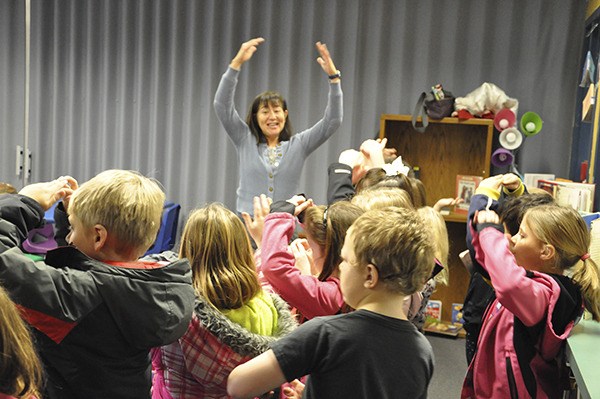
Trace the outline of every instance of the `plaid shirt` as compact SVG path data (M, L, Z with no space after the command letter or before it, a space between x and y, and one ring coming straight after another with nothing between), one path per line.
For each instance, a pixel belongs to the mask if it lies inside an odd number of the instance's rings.
M160 348L161 365L153 364L157 375L162 371L166 386L172 397L179 398L227 398L226 387L228 375L238 365L250 359L248 356L243 357L221 342L212 334L202 326L196 315L194 315L187 332L179 341ZM169 396L156 396L160 393L154 392L152 398L169 398Z
M203 314L199 317L198 312L194 313L188 329L184 336L174 343L152 350L152 362L154 374L152 399L193 398L229 398L226 391L227 379L231 371L238 365L267 350L270 342L288 333L297 326L284 301L271 295L278 313L278 334L272 337L260 336L249 332L242 327L230 321L222 313L208 305L203 307ZM240 348L235 349L224 343L223 338L231 339L232 335ZM218 337L219 333L213 333L207 329L219 330L224 337Z

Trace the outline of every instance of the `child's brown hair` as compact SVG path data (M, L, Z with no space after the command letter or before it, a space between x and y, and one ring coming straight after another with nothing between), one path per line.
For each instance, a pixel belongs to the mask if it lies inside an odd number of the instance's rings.
M30 332L21 318L17 309L4 289L0 285L0 392L17 397L29 397L34 396L40 399L40 392L42 384L42 368L31 338Z
M325 258L323 264L323 268L318 278L323 281L333 274L341 262L341 251L347 231L354 221L364 212L361 208L346 201L340 201L328 206L313 206L306 209L304 220L304 229L318 244L324 248Z
M434 251L429 227L425 225L415 210L393 207L380 210L371 210L359 217L351 227L356 259L359 264L372 264L379 270L379 278L390 291L405 295L410 295L422 289L424 282L430 277L434 264Z

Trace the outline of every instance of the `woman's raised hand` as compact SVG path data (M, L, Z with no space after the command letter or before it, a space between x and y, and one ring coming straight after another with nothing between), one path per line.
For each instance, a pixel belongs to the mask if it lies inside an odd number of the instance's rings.
M320 55L317 59L317 61L322 68L328 76L334 75L338 73L338 72L332 60L328 49L325 43L321 43L320 41L316 43L316 47ZM339 81L339 78L331 80L333 82Z
M242 64L249 60L257 50L257 47L265 41L265 39L261 37L257 37L259 38L254 38L247 41L242 44L238 52L231 62L230 67L236 70L240 70Z

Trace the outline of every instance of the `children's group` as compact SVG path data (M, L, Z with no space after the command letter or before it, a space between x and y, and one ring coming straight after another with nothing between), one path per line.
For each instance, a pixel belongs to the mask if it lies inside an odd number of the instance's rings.
M297 186L304 159L334 133L343 119L341 77L324 42L315 43L330 95L322 120L298 133L292 132L286 100L277 92L267 91L256 96L245 120L237 113L233 100L240 69L266 40L257 37L242 44L222 77L214 99L215 112L237 151L239 164L236 210L217 203L201 204L187 216L177 249L146 256L159 231L166 196L159 182L136 171L109 169L80 184L72 175L15 189L3 184L0 207L0 397L36 399L49 398L426 398L436 363L430 343L423 334L426 304L438 285L448 283L449 241L445 221L439 210L463 201L458 198L426 198L424 186L385 139L366 139L358 149L344 150L328 169L327 204L318 204ZM484 178L470 200L465 235L472 265L471 279L464 307L467 370L461 394L463 398L560 397L569 388L563 351L569 333L587 308L595 320L600 320L600 275L589 253L590 232L577 211L555 204L551 196L526 187L515 173ZM30 232L44 225L45 212L54 206L54 238L60 246L43 254L30 254L23 246Z

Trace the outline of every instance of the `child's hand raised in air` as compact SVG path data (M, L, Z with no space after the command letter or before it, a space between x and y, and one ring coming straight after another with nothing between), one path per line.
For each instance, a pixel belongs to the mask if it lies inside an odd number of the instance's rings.
M491 210L481 210L475 213L474 220L476 224L483 224L487 223L500 224L500 219L497 213Z
M269 214L272 201L272 199L261 193L260 197L254 197L253 201L254 215L254 219L247 213L243 211L241 215L249 234L255 242L259 249L261 245L263 226L264 228L264 218Z
M77 183L75 179L69 176L65 176L49 182L44 182L31 184L24 187L19 191L19 194L29 197L38 202L45 211L49 209L56 201L71 197L73 190L77 188Z
M306 275L308 276L312 275L312 271L314 270L313 259L313 253L311 248L307 240L299 238L293 241L290 245L290 249L295 258L295 267L300 271L302 275Z
M485 188L493 190L499 192L503 184L503 179L504 175L500 174L500 175L491 176L482 180L479 184L478 188Z
M313 205L313 200L311 199L306 199L304 195L294 195L294 196L287 200L287 201L295 206L294 215L295 216L297 216L302 212L309 207Z
M520 178L516 175L513 173L509 173L502 175L502 186L511 191L514 191L518 189L522 183Z

